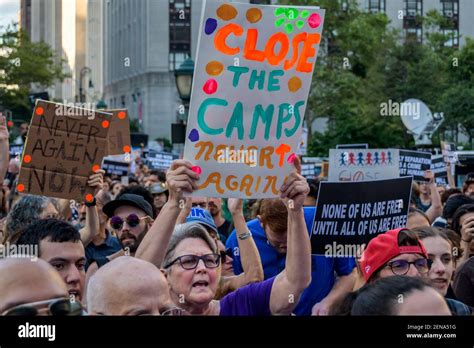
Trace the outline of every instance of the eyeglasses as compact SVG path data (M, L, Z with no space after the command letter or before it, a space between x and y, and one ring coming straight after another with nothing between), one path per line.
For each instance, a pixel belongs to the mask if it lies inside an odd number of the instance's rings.
M186 316L190 314L185 310L181 308L177 307L173 307L163 310L160 315L163 316Z
M53 316L78 316L82 315L82 305L77 301L71 302L70 298L56 298L49 300L36 302L19 305L7 310L2 313L2 316L35 316L46 313Z
M215 268L219 267L221 255L212 253L213 254L208 254L200 256L196 255L185 255L178 257L163 267L168 268L174 264L179 261L182 268L186 270L192 270L196 268L200 260L203 261L206 268Z
M233 258L232 248L228 248L224 250L221 250L220 253L220 257L223 262L225 262L227 256L230 256L228 257Z
M412 263L418 271L423 274L429 272L433 261L429 259L422 258L414 261L413 262L409 262L405 260L396 260L388 263L386 267L390 267L393 274L398 275L403 275L407 274L409 270Z
M125 218L125 222L132 228L138 226L141 220L144 219L148 218L148 216L143 217L139 218L137 215L132 213ZM122 229L124 222L124 220L119 216L113 216L110 220L110 224L113 229L118 230Z

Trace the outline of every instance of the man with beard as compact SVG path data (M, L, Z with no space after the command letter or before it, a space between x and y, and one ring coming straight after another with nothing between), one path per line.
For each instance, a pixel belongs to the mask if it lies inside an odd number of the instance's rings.
M229 236L230 232L231 223L225 219L222 215L222 198L208 198L208 209L212 217L217 228L219 233L227 238Z
M109 226L114 230L116 234L122 249L114 254L104 257L98 257L92 260L87 272L87 280L102 266L108 262L116 258L124 255L129 256L134 256L137 249L151 225L153 224L153 211L152 206L141 196L127 193L119 196L114 200L104 205L102 210L109 219Z
M474 198L474 173L470 173L466 175L466 180L463 185L463 193L472 198Z

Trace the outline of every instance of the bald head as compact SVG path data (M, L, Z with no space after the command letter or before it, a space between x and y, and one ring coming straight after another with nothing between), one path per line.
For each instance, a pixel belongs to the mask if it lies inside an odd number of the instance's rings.
M57 271L48 263L40 258L33 261L29 258L6 258L0 260L0 313L15 306L28 303L35 302L64 297L68 298L68 292L65 284Z
M160 270L151 263L132 257L124 256L116 259L102 267L98 270L90 280L87 287L87 303L89 314L110 315L156 315L160 314L160 308L165 308L171 304L168 286L166 279Z

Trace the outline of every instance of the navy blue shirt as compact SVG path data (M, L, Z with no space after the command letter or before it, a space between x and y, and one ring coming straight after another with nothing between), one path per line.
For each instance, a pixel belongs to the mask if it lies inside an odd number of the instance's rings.
M326 297L331 290L335 282L335 274L342 276L350 274L356 265L354 258L328 257L316 255L312 255L312 280L310 284L303 293L297 306L294 312L297 315L311 315L312 307ZM251 232L259 252L264 272L264 278L268 279L275 276L285 268L286 254L281 254L269 244L263 229L258 219L248 221L247 226ZM243 272L235 229L229 237L226 244L226 248L232 248L233 254L233 265L234 273L237 275ZM305 207L304 212L307 228L310 235L312 230L315 213L315 207Z
M85 254L87 261L86 267L87 269L93 259L104 257L111 255L121 250L121 246L119 240L115 237L111 235L107 230L106 232L106 238L102 244L97 246L92 242L89 243L85 249Z

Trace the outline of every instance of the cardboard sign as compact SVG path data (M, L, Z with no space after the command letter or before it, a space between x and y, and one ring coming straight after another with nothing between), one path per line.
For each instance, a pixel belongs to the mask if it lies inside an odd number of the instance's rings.
M195 171L200 173L199 189L194 194L199 196L249 198L261 198L278 197L281 185L293 169L310 87L323 27L324 11L313 7L284 7L216 1L204 1L202 17L184 153L184 158L194 164Z
M431 161L431 169L435 175L435 183L438 185L448 185L448 176L446 164L444 160L444 156L442 155L433 155Z
M130 128L128 114L128 109L118 109L114 110L105 110L103 111L112 114L108 138L108 148L107 155L117 155L131 152L131 145Z
M427 152L419 151L403 150L399 150L400 162L399 164L400 174L401 177L406 176L412 176L415 181L423 182L427 182L424 176L424 171L431 169L431 153Z
M99 169L103 158L107 150L107 137L110 124L111 114L97 111L78 108L61 104L37 100L31 121L23 154L20 173L17 188L19 192L82 201L92 201L93 188L87 187L88 177Z
M362 149L330 149L329 162L329 174L328 181L334 182L339 181L366 181L384 179L399 178L399 150L395 149L372 149L368 150Z
M150 170L151 169L155 169L162 170L166 171L171 165L173 161L173 160L178 159L178 155L166 152L163 152L149 151L146 157L146 163Z
M392 229L406 226L411 192L412 177L405 177L396 179L361 182L347 182L339 183L321 182L320 184L311 240L313 254L340 257L359 256L363 248L370 240L380 234Z
M126 162L127 161L122 161L111 159L110 156L103 159L102 168L103 169L105 170L107 174L121 176L126 176L129 174L130 170L130 163Z

